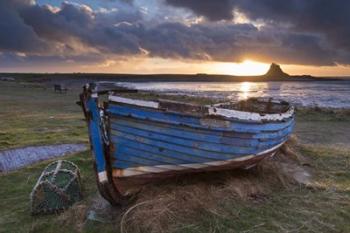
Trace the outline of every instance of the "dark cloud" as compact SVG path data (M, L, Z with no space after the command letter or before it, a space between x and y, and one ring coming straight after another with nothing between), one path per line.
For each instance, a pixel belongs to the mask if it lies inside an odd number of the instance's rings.
M151 56L200 59L201 60L236 61L241 61L247 58L255 58L267 61L271 61L275 60L285 63L320 64L326 65L332 64L329 51L321 47L320 43L320 39L316 36L305 35L296 33L292 34L286 31L276 32L270 29L266 29L266 31L260 31L250 24L238 25L226 24L219 27L214 24L196 24L188 26L178 23L166 23L147 31L142 35L143 39L143 47L149 51Z
M322 20L317 21L322 15L322 7L317 5L315 0L302 1L298 0L292 0L287 2L267 0L254 1L250 0L229 0L215 1L203 0L199 1L191 0L166 0L170 5L190 9L198 15L202 15L215 22L204 21L196 24L187 24L183 22L162 22L160 18L155 24L145 20L141 12L135 8L134 10L92 9L88 6L64 2L58 9L47 5L38 5L31 1L17 1L0 1L0 30L7 33L0 33L0 60L5 64L14 63L21 64L27 61L31 64L42 62L81 63L100 62L106 59L114 59L119 56L128 56L145 55L153 57L206 60L227 61L234 62L249 58L267 62L277 61L281 63L319 65L332 65L337 62L350 64L350 47L346 39L349 28L344 26L348 16L343 9L334 8L333 4L325 0L320 0L332 11L339 10L339 17L326 11ZM264 21L266 25L258 28L252 24L232 24L232 11L237 8L251 19ZM345 37L341 38L337 33L341 31ZM332 25L335 21L340 25ZM320 8L315 10L312 6ZM315 25L319 22L323 25ZM308 11L308 15L303 14Z
M330 1L326 0L300 0L282 1L262 0L258 1L250 0L247 1L241 0L237 2L237 6L251 18L254 19L261 19L266 21L281 22L288 24L290 24L291 30L313 33L319 33L327 37L328 40L337 47L340 48L350 49L350 41L347 39L350 35L350 29L349 25L350 19L350 1L346 0L334 0Z
M0 1L0 50L7 51L11 51L13 50L21 52L28 52L26 51L35 52L39 52L44 50L47 46L44 41L39 38L30 26L24 24L20 16L18 11L23 7L30 5L29 1L24 2L20 1L6 1Z
M64 2L58 12L53 12L48 7L35 5L27 8L21 11L21 15L24 23L30 26L35 31L38 36L47 40L58 42L64 45L72 51L75 49L79 51L76 45L81 43L86 47L94 48L105 52L121 54L133 54L139 52L139 46L137 40L134 35L129 33L127 29L121 27L122 24L131 25L141 19L139 13L131 13L119 12L117 13L95 12L85 5L75 5Z
M199 0L201 1L195 0L166 0L168 4L172 5L172 6L188 8L190 9L197 14L206 16L208 19L213 20L221 20L223 19L228 20L233 18L232 11L234 6L233 1L229 0L220 0L216 1L210 0Z
M165 0L169 5L187 8L200 15L214 21L231 19L233 16L233 11L238 10L242 12L252 20L261 20L268 24L279 26L284 25L289 31L319 34L327 39L330 44L336 49L346 49L350 54L350 40L348 39L350 35L350 1L346 0L291 0L287 1L269 0L220 0L216 1L206 0Z

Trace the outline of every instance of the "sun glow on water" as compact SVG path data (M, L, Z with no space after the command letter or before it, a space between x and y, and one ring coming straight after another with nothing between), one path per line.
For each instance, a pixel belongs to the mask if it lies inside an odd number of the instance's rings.
M252 83L248 82L243 82L240 84L240 88L239 99L247 99L249 95L249 93L251 89Z

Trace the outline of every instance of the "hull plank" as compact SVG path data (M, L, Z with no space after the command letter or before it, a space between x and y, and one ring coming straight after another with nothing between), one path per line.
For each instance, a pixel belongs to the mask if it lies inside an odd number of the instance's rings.
M268 141L276 139L290 134L294 126L294 119L291 123L287 128L280 130L276 132L270 132L250 133L244 132L222 131L216 130L195 128L176 124L176 125L147 120L147 124L145 124L145 120L132 118L132 117L115 116L111 115L110 119L111 123L111 129L113 129L116 124L123 125L139 129L153 130L159 132L166 131L167 134L175 136L180 135L185 138L196 138L200 140L206 141L210 141L214 142L221 139L224 140L221 143L225 144L225 139L229 144L234 143L239 141L243 142L246 141L251 142L251 139L256 139L259 141Z
M117 147L126 147L138 150L141 154L150 154L155 155L153 156L159 155L165 158L166 159L170 158L178 160L181 163L190 163L196 160L199 162L206 162L215 160L218 158L213 157L197 156L194 154L189 154L182 152L177 151L169 148L156 146L156 145L141 143L131 140L129 140L121 138L117 138ZM115 159L117 158L117 155L114 155Z
M217 137L208 135L192 134L192 137L186 136L187 131L179 131L174 134L172 130L164 128L162 129L156 129L151 126L151 123L143 126L143 130L140 126L140 128L131 127L125 124L121 124L116 122L117 123L112 123L111 130L111 135L118 135L121 133L132 134L136 136L144 137L149 138L155 138L164 141L170 141L175 144L182 145L186 145L192 147L197 147L204 150L213 151L217 151L225 153L229 153L236 152L249 148L253 148L262 149L273 146L280 143L288 134L284 135L272 140L265 141L254 139L245 139L247 140L231 138L223 137Z
M195 160L199 158L215 160L223 160L232 158L232 155L231 155L224 153L211 152L191 147L188 147L184 146L161 141L144 138L139 137L131 135L123 135L125 136L121 137L112 136L112 141L116 143L118 147L118 141L120 141L119 147L120 146L125 145L131 143L132 141L137 143L141 145L144 144L155 147L159 152L161 152L165 149L169 150L170 151L174 151L185 154L186 155L193 160ZM240 155L246 155L237 153L235 155L239 156Z
M113 177L120 179L132 177L133 178L138 178L153 179L157 178L158 173L161 173L162 176L169 176L178 175L191 172L216 171L230 168L241 167L241 168L248 167L255 164L265 158L273 156L276 152L276 147L274 150L264 153L257 155L249 155L242 157L229 160L221 161L216 161L205 163L170 165L146 166L132 167L125 169L113 169Z
M208 130L193 129L193 128L181 126L172 126L167 124L161 123L156 123L151 121L147 121L147 125L142 121L131 118L117 117L119 118L111 118L111 130L118 130L124 128L128 130L145 130L143 131L158 133L170 136L186 139L195 139L202 142L217 143L217 144L237 146L246 147L256 146L265 141L272 141L280 139L281 137L288 136L292 129L292 125L285 129L280 131L280 134L276 134L275 137L272 137L267 140L266 135L261 135L264 133L256 134L250 134L249 137L242 133L242 136L238 133L233 137L224 133L215 134Z
M141 158L151 158L151 161L153 161L153 165L163 164L163 162L171 163L175 162L179 164L182 163L197 163L214 161L221 160L227 160L249 154L256 154L260 153L265 150L256 151L249 153L240 154L238 153L223 153L213 152L202 150L187 146L183 146L172 144L169 142L164 142L153 140L143 138L131 137L127 140L121 137L112 137L112 141L116 141L116 150L113 156L114 160L113 165L118 168L118 161L124 160L130 157ZM137 166L142 165L143 161L135 161L133 162L137 162ZM277 145L285 141L287 139L285 138L279 143L275 145ZM131 146L134 150L125 149ZM171 159L174 162L170 162Z

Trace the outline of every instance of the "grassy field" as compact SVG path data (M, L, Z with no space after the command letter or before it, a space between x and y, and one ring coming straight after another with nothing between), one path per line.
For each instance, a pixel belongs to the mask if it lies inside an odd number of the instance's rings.
M124 219L124 231L131 232L336 232L350 232L350 145L350 118L348 113L341 112L337 113L304 110L298 112L295 134L299 142L295 149L310 161L314 179L313 184L307 187L300 185L287 186L283 185L266 185L260 190L259 185L248 182L253 174L241 174L237 177L235 173L216 174L214 178L200 176L188 181L175 180L169 183L146 187L137 201L122 209L116 209L111 212L114 221L106 223L86 220L86 215L98 198L90 155L86 151L66 158L77 164L81 170L82 176L84 199L73 207L61 215L41 216L30 216L29 194L42 170L49 161L0 176L0 233L9 232L119 232L121 219L126 210L136 204L140 205L128 212L129 217ZM8 82L0 82L0 149L4 149L35 144L87 142L86 126L79 108L75 103L78 93L71 91L66 94L56 94L50 89L45 89L35 86L26 86ZM259 176L254 178L261 184L270 182ZM239 192L249 189L249 196Z
M87 142L86 123L83 121L81 109L75 103L78 99L78 91L69 91L65 94L54 93L53 88L43 89L44 86L28 83L19 84L12 82L0 82L0 101L1 105L0 112L0 150L28 145L63 143Z

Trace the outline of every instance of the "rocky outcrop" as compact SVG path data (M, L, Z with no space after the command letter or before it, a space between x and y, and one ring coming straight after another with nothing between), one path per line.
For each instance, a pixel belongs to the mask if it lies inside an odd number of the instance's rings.
M272 78L276 79L290 77L290 75L284 72L278 64L272 63L269 70L268 71L264 76L268 78Z

